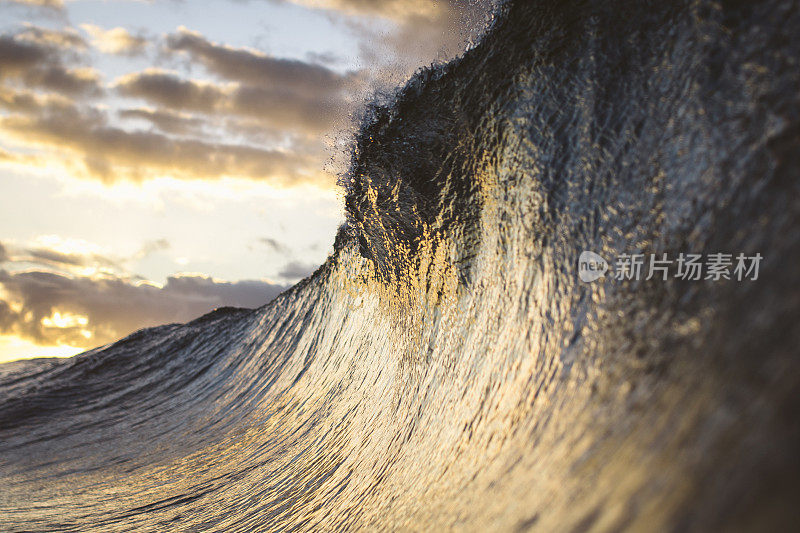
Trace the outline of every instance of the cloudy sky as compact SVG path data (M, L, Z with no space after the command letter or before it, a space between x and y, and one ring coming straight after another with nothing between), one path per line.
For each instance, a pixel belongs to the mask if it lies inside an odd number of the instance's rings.
M314 270L330 253L335 232L344 217L335 176L343 170L355 121L369 95L392 88L418 67L459 54L482 26L488 9L482 2L431 2L412 0L214 0L199 2L172 0L0 0L0 361L37 356L67 356L110 342L142 327L190 320L222 305L257 307Z

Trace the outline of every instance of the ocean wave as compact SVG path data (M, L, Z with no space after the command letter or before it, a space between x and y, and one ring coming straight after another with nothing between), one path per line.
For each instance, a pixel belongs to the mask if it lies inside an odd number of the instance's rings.
M7 531L529 530L744 530L795 525L800 434L797 430L800 316L798 204L800 15L795 2L587 2L507 2L485 37L461 59L420 71L389 103L371 105L355 145L351 169L345 176L347 222L338 234L334 254L315 274L259 310L220 309L191 323L150 329L71 359L21 361L0 366L0 526ZM626 254L759 253L764 259L758 280L613 279L584 283L578 276L578 257L586 249L608 259Z

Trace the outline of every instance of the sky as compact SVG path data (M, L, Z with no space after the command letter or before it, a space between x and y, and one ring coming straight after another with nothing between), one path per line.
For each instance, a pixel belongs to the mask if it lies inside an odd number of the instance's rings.
M390 91L420 67L459 55L484 26L489 10L485 2L398 0L102 0L0 0L0 362L43 356L70 356L113 341L144 327L191 320L221 306L258 307L315 270L332 251L334 236L344 217L337 177L346 170L350 143L365 103L377 93Z

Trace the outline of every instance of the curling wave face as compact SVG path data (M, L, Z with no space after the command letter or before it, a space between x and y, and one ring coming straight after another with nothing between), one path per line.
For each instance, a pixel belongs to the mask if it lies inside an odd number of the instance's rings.
M796 524L798 425L800 287L797 280L800 146L800 11L792 1L591 2L545 0L507 4L482 42L453 63L420 72L389 105L373 105L357 141L350 173L344 177L348 222L337 238L335 254L312 276L258 311L222 309L188 324L154 328L68 360L23 361L0 365L0 529L11 531L234 531L367 529L392 530L490 530L745 529ZM584 249L608 258L626 253L743 252L765 256L758 281L615 280L579 281L576 262Z

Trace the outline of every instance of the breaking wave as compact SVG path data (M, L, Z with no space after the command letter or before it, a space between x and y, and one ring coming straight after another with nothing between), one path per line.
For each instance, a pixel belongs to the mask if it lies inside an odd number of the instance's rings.
M71 359L23 361L0 365L0 529L11 531L517 530L565 531L754 529L797 525L800 388L800 288L798 284L800 193L800 11L795 1L600 2L544 0L506 4L483 40L458 60L420 72L387 105L372 105L356 142L350 172L342 177L348 221L337 237L334 254L315 274L260 310L220 309L193 322L150 329ZM656 279L579 281L576 263L585 249L609 259L625 253L761 253L764 259L758 281Z

